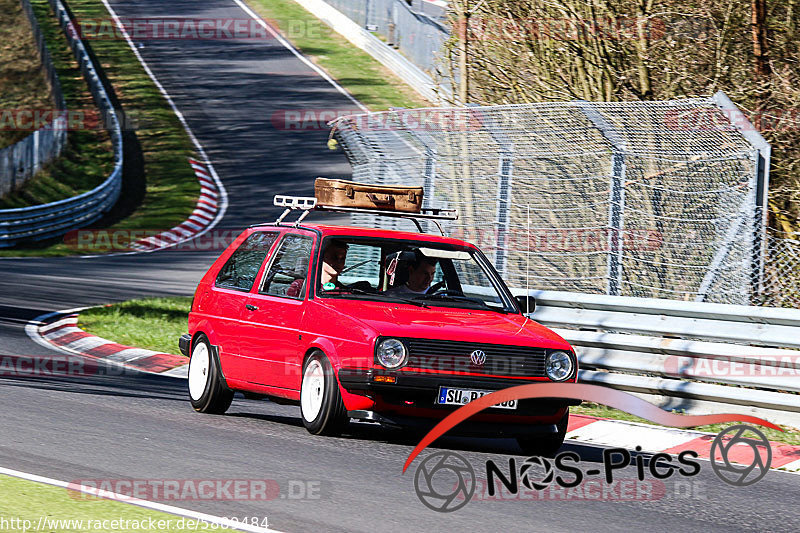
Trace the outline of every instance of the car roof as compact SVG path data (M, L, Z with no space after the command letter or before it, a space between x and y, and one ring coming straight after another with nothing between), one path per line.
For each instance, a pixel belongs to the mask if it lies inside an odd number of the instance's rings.
M353 226L344 226L314 223L303 223L297 226L293 224L280 224L270 223L250 227L255 230L279 227L288 228L296 227L302 229L310 230L320 232L323 236L342 236L365 237L386 238L425 241L458 246L471 247L475 246L462 240L433 234L401 231Z

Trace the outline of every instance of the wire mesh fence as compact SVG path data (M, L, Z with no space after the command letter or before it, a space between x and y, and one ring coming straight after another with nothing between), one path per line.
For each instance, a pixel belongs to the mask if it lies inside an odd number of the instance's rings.
M764 289L758 298L753 303L760 305L794 308L800 308L800 235L794 235L787 238L780 235L772 230L768 230L767 237L767 252L764 281Z
M763 211L770 149L755 132L743 132L743 125L725 104L728 98L716 97L659 102L596 103L576 102L392 111L339 118L331 124L352 165L354 180L380 184L424 185L426 192L425 207L458 208L460 220L446 225L447 234L478 244L512 287L743 304L795 305L800 297L786 294L788 265L800 265L800 244L765 235ZM383 217L363 222L406 229L405 223Z
M58 157L66 144L67 136L67 120L66 105L57 74L41 30L28 0L22 0L22 6L29 20L47 81L51 91L56 110L60 111L52 122L35 131L17 143L0 150L0 197L19 187L41 169L43 165Z
M363 27L380 35L389 45L397 48L417 66L431 73L436 69L436 62L445 42L449 36L449 31L445 25L443 8L424 6L425 2L417 2L411 6L403 0L326 0L326 2Z

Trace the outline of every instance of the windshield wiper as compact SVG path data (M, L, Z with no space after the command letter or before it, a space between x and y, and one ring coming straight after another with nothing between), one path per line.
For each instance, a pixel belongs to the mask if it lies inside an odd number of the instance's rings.
M391 294L387 294L382 292L378 293L369 292L362 289L352 287L346 287L337 288L336 290L349 293L367 296L377 299L387 299L405 303L425 308L429 308L425 303L418 300L407 299L402 297Z
M483 301L479 299L468 297L464 295L442 294L428 294L419 296L420 299L438 299L443 300L465 302L469 302L479 304L488 307L488 305Z
M499 309L491 306L486 302L477 298L474 298L463 295L443 294L430 294L428 295L422 295L418 298L423 299L439 300L473 304L480 305L484 308L507 314L506 309Z

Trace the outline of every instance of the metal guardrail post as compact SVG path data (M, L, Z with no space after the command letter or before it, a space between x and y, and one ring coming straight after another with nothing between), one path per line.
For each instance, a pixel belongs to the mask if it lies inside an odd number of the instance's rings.
M423 182L424 192L425 196L423 201L426 207L433 208L438 207L433 204L433 198L435 193L436 173L436 162L437 156L435 140L431 138L430 134L410 126L408 122L408 117L404 112L405 108L394 107L390 109L398 113L403 125L411 136L424 147L425 152ZM426 222L426 231L431 231L431 222Z
M433 200L435 192L436 174L436 151L426 145L426 153L424 165L424 188L427 207L432 208L436 207ZM426 231L431 231L431 224L427 222Z
M466 104L470 112L476 115L479 121L500 147L498 161L498 184L496 198L496 211L495 222L497 226L497 240L494 266L503 277L507 277L507 250L508 236L510 229L510 216L513 175L513 162L514 146L511 140L495 123L494 119L480 110L478 104Z
M627 147L624 139L619 133L590 102L579 100L574 103L601 133L611 145L612 155L612 167L609 197L609 212L608 223L609 229L608 242L609 252L607 264L608 279L607 288L607 295L620 295L622 278L624 210L625 200L625 166L624 153Z
M755 205L762 210L760 221L754 225L753 232L752 270L757 294L763 294L764 288L764 271L767 245L765 236L767 225L769 176L771 153L771 147L746 116L721 90L713 95L712 99L721 110L729 115L728 119L754 148L755 169L753 187Z
M495 267L500 274L505 278L507 277L507 249L508 235L510 227L510 208L512 188L513 164L513 151L509 148L504 148L501 150L498 167L498 174L499 178L497 196L497 210L496 221L498 230L497 235L497 250L495 258Z

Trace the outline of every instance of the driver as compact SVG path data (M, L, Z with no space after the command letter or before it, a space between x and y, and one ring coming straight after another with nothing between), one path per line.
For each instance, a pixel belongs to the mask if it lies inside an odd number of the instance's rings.
M408 266L408 281L404 284L389 289L386 293L397 294L425 294L432 282L436 271L437 259L426 257L417 250L415 261Z

